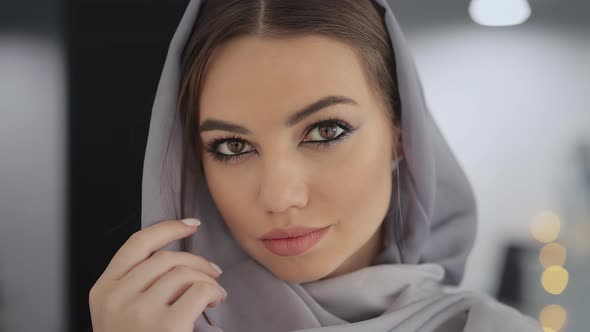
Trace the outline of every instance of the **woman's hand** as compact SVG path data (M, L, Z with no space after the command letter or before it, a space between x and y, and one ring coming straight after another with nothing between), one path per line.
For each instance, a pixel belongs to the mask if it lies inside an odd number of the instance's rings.
M226 299L227 294L215 279L221 275L212 264L202 257L185 252L157 251L171 241L183 238L194 233L198 228L176 220L167 220L135 232L117 252L103 273L89 291L89 300L91 319L94 332L193 332L194 324L206 307L214 307Z

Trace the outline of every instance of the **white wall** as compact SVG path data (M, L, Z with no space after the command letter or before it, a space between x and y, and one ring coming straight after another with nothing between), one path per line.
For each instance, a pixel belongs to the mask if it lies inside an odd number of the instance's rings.
M529 225L531 217L540 210L550 209L562 214L564 172L572 158L572 149L576 139L590 140L590 39L583 29L575 30L548 25L528 25L506 28L487 28L468 23L439 25L407 25L403 27L413 50L431 110L466 172L474 188L479 207L480 223L476 244L468 264L464 283L465 287L494 293L502 257L501 247L507 241L514 238L530 240Z
M0 34L0 301L0 331L33 331L56 332L65 331L66 276L65 255L66 236L65 219L65 139L66 132L65 95L65 76L62 50L57 42L44 38L34 38L23 35Z

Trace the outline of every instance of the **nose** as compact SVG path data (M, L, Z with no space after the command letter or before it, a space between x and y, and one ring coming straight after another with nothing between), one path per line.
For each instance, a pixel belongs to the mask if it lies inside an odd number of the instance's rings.
M307 186L305 182L305 169L301 163L292 158L288 158L282 154L272 158L263 158L262 166L260 170L260 184L258 198L264 209L269 213L282 213L291 208L301 208L305 207L308 201L308 197Z

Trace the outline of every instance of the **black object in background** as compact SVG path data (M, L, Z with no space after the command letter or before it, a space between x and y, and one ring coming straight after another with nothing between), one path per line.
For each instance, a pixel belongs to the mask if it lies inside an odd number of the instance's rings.
M68 164L69 184L68 191L69 251L69 331L91 331L88 297L89 290L106 267L115 253L131 234L140 228L141 180L144 153L153 100L170 41L189 0L154 1L150 0L68 0L66 4L66 38L69 99L68 123Z
M504 253L503 264L499 274L500 280L494 296L501 302L522 311L527 301L525 297L523 284L529 282L530 274L526 267L531 260L537 260L538 254L540 248L528 243L510 242L504 247Z

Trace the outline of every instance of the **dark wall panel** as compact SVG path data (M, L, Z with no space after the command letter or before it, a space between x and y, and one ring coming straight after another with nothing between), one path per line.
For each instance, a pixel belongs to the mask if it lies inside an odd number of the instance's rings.
M140 229L141 178L143 159L153 99L170 40L187 4L187 0L161 1L136 1L124 0L110 1L70 0L66 5L69 90L69 177L70 271L70 331L91 330L88 300L88 291L106 267L114 254L133 232Z

